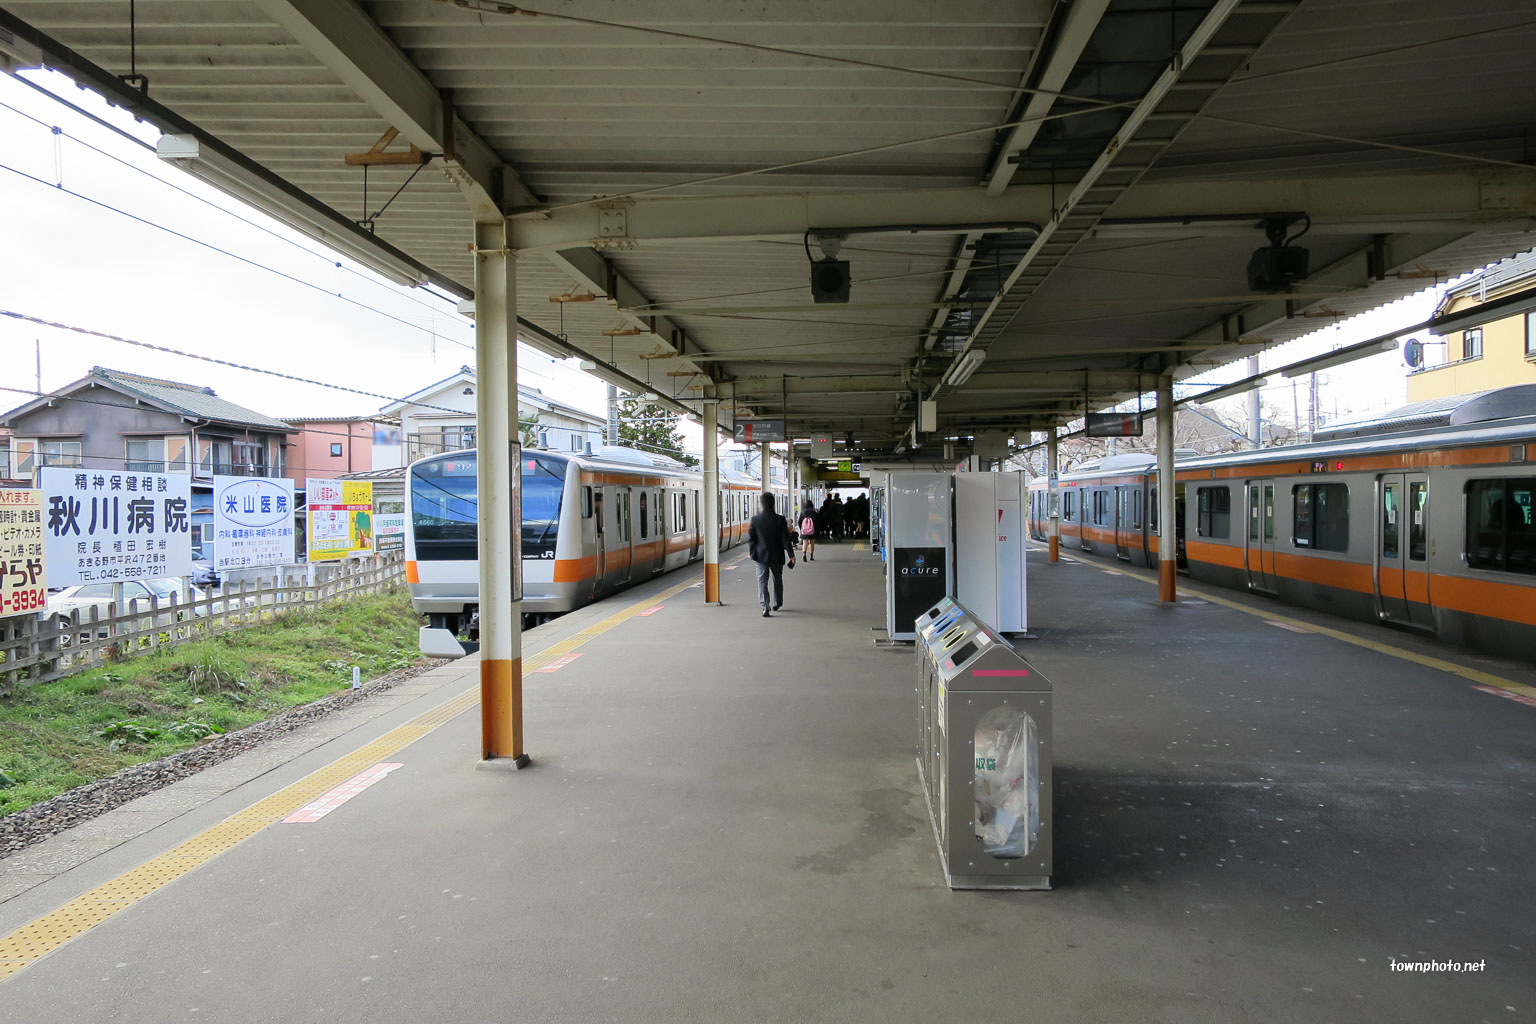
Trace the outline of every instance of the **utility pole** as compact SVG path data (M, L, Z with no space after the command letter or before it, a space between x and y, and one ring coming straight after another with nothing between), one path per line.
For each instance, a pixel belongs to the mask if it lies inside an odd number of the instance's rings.
M1310 374L1309 391L1309 430L1308 439L1310 443L1316 432L1318 409L1318 384L1317 375L1315 371Z
M1253 449L1261 448L1263 444L1261 416L1261 394L1260 389L1256 388L1248 393L1248 434L1250 445ZM1248 357L1247 368L1249 377L1256 377L1260 371L1260 360L1258 355Z
M41 356L40 339L34 339L35 348L36 370L36 381L35 392L40 395L42 394L41 376Z
M607 386L607 421L606 444L610 446L617 446L619 441L618 408L618 390L616 384L610 383Z

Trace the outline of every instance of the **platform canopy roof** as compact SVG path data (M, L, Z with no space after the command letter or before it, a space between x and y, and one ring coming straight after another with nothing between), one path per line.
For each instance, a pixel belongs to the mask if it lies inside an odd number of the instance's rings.
M784 0L535 0L530 6L462 0L138 0L131 32L127 0L0 0L0 47L17 67L42 59L197 144L183 162L292 220L364 250L381 241L381 263L469 297L474 221L510 215L524 339L549 351L592 359L602 374L691 410L711 391L730 417L786 417L798 433L826 432L866 450L894 450L913 425L919 399L937 400L938 428L919 442L1058 424L1151 387L1157 375L1202 373L1536 244L1536 91L1529 88L1536 16L1527 0ZM1309 250L1311 274L1288 294L1252 293L1245 268L1272 220ZM831 238L852 266L851 301L814 304L808 264ZM361 207L362 170L345 157L368 152L393 129L386 153L419 150L423 161L370 167L368 209Z

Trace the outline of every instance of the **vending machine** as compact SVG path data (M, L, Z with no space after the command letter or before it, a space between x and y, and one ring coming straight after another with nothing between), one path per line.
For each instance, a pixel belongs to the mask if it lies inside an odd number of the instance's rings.
M884 495L886 563L887 635L889 640L912 641L916 639L915 620L945 596L953 594L954 562L952 507L952 474L933 472L892 472L888 476Z

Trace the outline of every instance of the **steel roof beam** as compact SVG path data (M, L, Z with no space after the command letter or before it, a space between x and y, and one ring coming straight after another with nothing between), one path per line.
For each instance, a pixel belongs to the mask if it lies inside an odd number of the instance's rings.
M465 195L476 220L492 219L510 209L537 205L539 201L493 148L454 115L441 92L355 0L257 0L257 5L412 144L429 153L441 153L450 177Z
M822 194L803 193L687 198L643 198L580 204L515 214L511 219L514 246L521 252L543 252L585 245L622 250L645 244L683 244L757 240L800 241L807 230L840 228L872 232L899 223L911 233L960 234L979 232L977 225L1043 223L1051 218L1051 185L1021 185L992 197L980 189L883 189ZM1186 237L1249 230L1262 245L1263 233L1240 222L1197 219L1292 211L1308 213L1315 234L1368 234L1399 230L1418 221L1460 225L1468 231L1512 225L1536 217L1536 170L1486 169L1419 174L1371 175L1141 182L1126 192L1103 215L1116 223L1096 225L1093 234Z
M1156 379L1154 374L1137 374L1133 372L1092 370L1088 371L1055 371L979 372L973 375L964 389L964 394L1050 392L1080 393L1087 389L1098 391L1118 391L1143 387ZM888 374L861 374L806 377L777 377L743 378L723 387L722 395L742 399L849 394L907 394L912 390L896 376Z
M999 195L1009 186L1018 166L1018 156L1028 150L1056 99L1053 93L1061 91L1108 7L1111 0L1076 0L1058 6L1061 16L1060 29L1054 33L1055 41L1045 62L1040 68L1038 76L1027 75L1024 85L1040 91L1033 93L1019 116L1011 119L1022 122L1013 127L996 153L983 181L988 195Z

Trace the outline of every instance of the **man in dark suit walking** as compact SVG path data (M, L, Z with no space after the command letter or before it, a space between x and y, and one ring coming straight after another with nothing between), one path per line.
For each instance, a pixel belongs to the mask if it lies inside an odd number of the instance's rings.
M770 617L769 582L771 576L773 587L772 610L778 610L783 602L783 572L786 556L790 567L794 566L793 540L786 520L775 511L775 497L771 494L762 494L761 499L761 512L752 518L749 525L749 554L756 567L763 617Z

